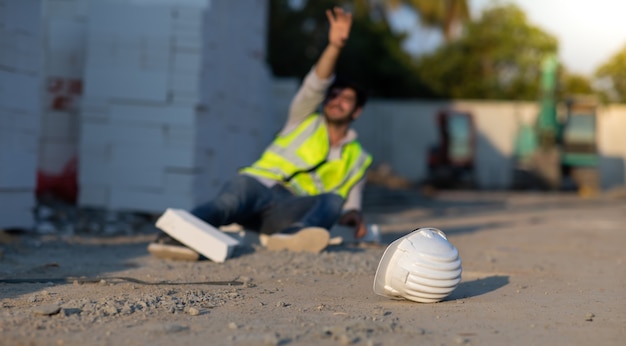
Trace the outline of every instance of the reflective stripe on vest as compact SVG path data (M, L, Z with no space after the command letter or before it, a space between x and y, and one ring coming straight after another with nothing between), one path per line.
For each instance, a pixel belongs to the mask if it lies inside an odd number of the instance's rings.
M312 195L327 192L334 192L346 198L350 190L364 175L371 162L371 156L364 151L358 142L354 141L344 145L340 159L326 161L329 150L329 143L327 127L323 117L314 113L306 119L295 129L287 134L277 137L258 160L252 166L244 168L241 172L281 181L299 195Z
M320 116L311 116L312 120L307 125L286 147L280 146L274 141L267 150L274 153L301 168L306 167L305 171L322 163L321 161L312 166L299 156L296 153L292 148L300 148L306 140L313 136L323 122L323 118ZM324 190L324 186L318 175L312 175L313 181L317 190L322 191ZM283 176L283 181L288 182L293 178L294 173L299 173L295 172L287 176ZM298 186L291 186L297 190L298 194L307 194L303 191Z

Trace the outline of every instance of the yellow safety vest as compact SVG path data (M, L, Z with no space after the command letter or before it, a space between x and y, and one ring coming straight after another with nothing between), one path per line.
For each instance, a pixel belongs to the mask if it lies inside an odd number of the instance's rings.
M330 192L337 193L345 199L351 189L364 175L373 158L362 148L359 142L355 140L347 143L343 146L341 157L335 160L327 161L330 145L326 123L323 117L318 114L313 114L308 117L294 130L286 134L278 136L255 163L248 167L243 168L240 172L280 181L298 195L314 195Z

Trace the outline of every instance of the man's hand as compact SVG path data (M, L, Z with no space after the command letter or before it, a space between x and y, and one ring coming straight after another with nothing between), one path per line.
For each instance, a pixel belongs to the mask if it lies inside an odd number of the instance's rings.
M329 44L337 48L342 48L345 44L348 38L352 22L352 14L344 11L341 7L336 7L332 10L327 10L326 14L330 24L329 35Z
M363 216L358 210L352 210L342 215L339 221L340 225L350 226L355 228L355 232L354 235L357 240L365 236L367 232L366 227Z

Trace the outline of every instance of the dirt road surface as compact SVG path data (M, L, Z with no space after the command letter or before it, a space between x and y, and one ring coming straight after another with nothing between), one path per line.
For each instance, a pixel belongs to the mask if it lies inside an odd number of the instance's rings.
M153 236L145 230L131 235L99 236L77 233L71 236L11 236L4 233L1 245L0 279L46 278L39 283L0 283L0 345L13 345L419 345L624 345L626 332L626 197L602 197L584 200L570 194L490 192L445 192L428 199L413 192L368 192L365 203L368 221L382 225L383 244L332 246L319 255L269 251L256 245L237 248L234 257L221 265L207 260L193 263L160 260L150 256L145 248ZM462 282L447 299L434 305L388 299L372 293L373 278L381 255L389 243L416 228L427 226L439 227L459 250L463 268ZM149 285L112 278L125 277L146 281L197 282L183 285ZM55 278L80 277L107 277L92 283L79 279L60 282ZM235 281L228 285L206 284L210 281Z

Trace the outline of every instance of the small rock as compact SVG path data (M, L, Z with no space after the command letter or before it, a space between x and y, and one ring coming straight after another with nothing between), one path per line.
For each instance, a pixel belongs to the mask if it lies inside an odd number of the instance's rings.
M56 227L53 223L45 221L36 225L36 232L40 234L52 234L57 232L58 231Z
M353 344L357 341L356 338L353 338L345 334L344 334L339 337L339 342L343 345L349 345Z
M239 328L239 326L234 322L230 322L228 325L229 329L235 330Z
M271 334L269 334L265 336L264 343L264 345L270 346L271 345L279 345L280 341L279 336L275 333Z
M197 309L193 307L190 307L188 310L188 314L192 316L196 316L200 314L200 311Z
M114 315L118 313L119 312L117 308L113 306L107 305L103 310L109 315Z
M44 305L36 307L33 311L36 315L47 316L54 315L59 313L61 309L61 307L55 304L50 304L52 305Z
M134 311L133 307L132 306L129 302L125 302L125 303L120 310L120 314L121 313L125 315L129 315L133 313Z
M593 321L593 318L596 316L592 313L588 313L586 316L585 322L586 321Z
M65 316L69 316L75 314L79 314L83 311L81 309L77 308L64 308L62 309Z
M33 303L37 301L38 299L37 295L33 295L29 297L28 300L29 303Z
M163 327L162 331L165 333L175 333L187 330L189 329L188 327L174 324L168 324L164 326Z
M469 339L461 337L462 336L459 336L455 338L455 342L458 344L465 344L469 342Z

